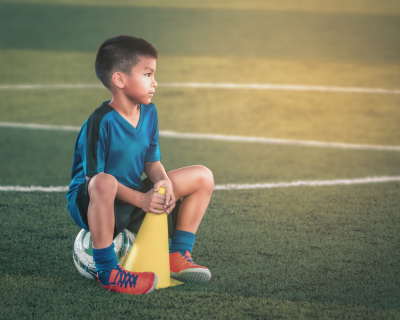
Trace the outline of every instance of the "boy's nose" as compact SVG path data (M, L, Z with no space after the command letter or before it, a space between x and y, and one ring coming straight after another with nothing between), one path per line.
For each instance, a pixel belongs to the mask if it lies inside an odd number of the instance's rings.
M154 80L153 85L153 87L157 87L158 83Z

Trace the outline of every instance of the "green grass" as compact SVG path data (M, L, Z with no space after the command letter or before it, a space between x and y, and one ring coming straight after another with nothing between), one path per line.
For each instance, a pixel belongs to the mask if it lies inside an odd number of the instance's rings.
M398 125L400 121L398 110L400 103L400 95L274 91L214 89L164 88L159 86L153 101L158 107L161 129L186 132L210 133L340 142L391 145L400 145ZM393 64L371 64L291 60L270 60L261 58L161 56L158 62L156 78L159 83L178 82L222 82L245 83L270 83L385 88L400 89L400 66ZM45 123L80 126L94 109L104 100L111 99L110 93L105 89L92 89L64 90L42 89L22 91L12 90L0 92L2 121ZM1 70L0 84L20 84L99 83L94 74L93 67L94 53L64 53L45 51L0 50L4 59L0 61Z
M279 2L272 0L251 0L244 2L240 0L204 0L200 2L180 0L172 0L168 1L158 0L149 0L145 2L138 0L116 0L112 2L108 0L1 0L5 3L10 2L37 4L55 4L93 6L122 6L167 8L216 9L258 10L286 11L337 12L343 13L396 14L400 14L400 6L397 0L381 0L379 3L373 0L353 0L345 3L341 1L333 0L326 0L322 2L317 0L304 0L300 2L295 0L288 0L283 2Z
M80 229L72 222L66 209L64 194L25 193L3 192L0 202L2 237L0 243L3 254L1 258L2 292L7 292L7 298L0 301L2 316L8 318L65 318L78 317L101 318L134 316L160 319L193 317L198 318L250 318L281 317L291 319L341 318L345 315L362 319L393 319L400 316L398 302L400 298L398 288L400 280L397 266L399 258L399 239L398 229L400 188L398 182L360 186L282 189L246 191L215 192L208 211L198 232L196 244L193 253L196 261L209 267L214 275L208 284L191 284L157 291L146 297L140 297L112 294L100 289L97 283L82 278L72 265L72 241Z
M131 296L106 292L97 283L86 280L77 272L72 261L72 246L79 229L68 215L65 193L23 192L0 192L0 319L138 318L150 319L400 319L400 274L398 270L400 242L400 183L392 182L345 186L277 188L271 189L215 191L208 210L198 232L193 254L196 262L210 268L213 276L208 284L190 284L157 291L147 296ZM93 70L95 52L102 41L115 34L132 34L150 40L160 52L156 76L158 82L202 82L269 83L400 89L399 1L353 0L345 3L336 0L240 1L170 1L150 0L145 3L137 1L17 0L0 2L0 85L25 84L98 83ZM400 99L398 95L167 88L159 86L153 101L158 107L160 129L182 132L227 134L247 136L390 145L399 145ZM175 139L160 137L162 162L167 170L195 164L205 165L213 171L216 184L281 182L357 178L400 175L400 152L375 151L231 142ZM78 132L4 128L0 129L0 186L65 186L69 184L73 147ZM0 121L80 126L101 102L112 97L105 89L77 90L47 90L0 90Z
M400 20L394 15L333 14L302 12L283 12L193 9L137 7L110 7L5 3L0 3L0 47L4 48L64 51L95 52L106 38L118 34L132 34L146 39L152 43L162 55L201 55L263 57L274 59L329 60L375 63L400 63L400 39L398 35Z
M236 142L205 141L161 138L160 143L163 164L168 171L181 167L197 164L205 165L213 171L215 184L236 183L254 183L330 179L361 178L369 176L393 176L400 175L400 152L386 151L374 151L273 145L240 143ZM0 157L0 180L2 185L23 185L64 186L69 185L72 162L71 151L74 147L77 132L58 132L41 130L0 128L0 143L2 150Z
M157 93L152 101L156 104L159 115L159 126L161 130L169 130L181 132L225 134L232 135L284 138L299 140L307 140L388 145L400 145L400 131L398 131L400 95L369 95L342 93L288 92L284 91L200 89L182 89L158 88ZM102 101L111 99L110 93L106 89L46 90L27 90L22 96L13 90L0 92L3 103L0 107L3 121L45 123L80 126Z
M396 89L400 88L400 65L391 63L373 63L369 64L357 62L324 61L318 60L312 61L297 59L274 59L250 57L187 56L177 53L177 55L160 55L157 64L156 80L160 83L173 82L205 82L264 83L294 84L357 87L364 87ZM0 79L0 84L49 84L78 83L101 84L94 74L94 67L95 53L73 52L59 52L40 50L0 49L1 58L0 65L1 70Z
M193 254L197 262L212 269L213 278L208 284L187 284L179 287L157 291L148 297L130 297L110 294L99 289L98 284L83 279L73 266L71 253L73 240L80 229L69 218L64 193L31 193L1 192L0 213L1 251L5 253L1 258L2 292L7 292L7 298L2 300L0 309L4 317L23 318L124 317L130 314L146 318L250 318L281 317L289 319L314 318L335 319L347 315L353 319L391 319L400 316L398 287L400 280L397 268L400 240L398 231L400 186L397 182L365 185L236 191L215 191L207 213L197 234L196 244ZM400 153L393 152L360 151L204 141L179 140L162 138L161 143L164 164L167 170L196 163L207 165L214 173L216 183L239 182L290 181L300 179L323 179L361 177L368 175L398 175ZM76 137L76 132L58 132L39 130L2 128L0 143L4 147L0 159L2 185L68 185L71 162L70 154ZM20 308L17 301L24 301L24 307Z

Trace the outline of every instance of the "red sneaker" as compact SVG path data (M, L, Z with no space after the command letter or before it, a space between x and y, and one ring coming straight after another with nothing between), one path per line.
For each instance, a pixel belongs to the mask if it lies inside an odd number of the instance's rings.
M112 269L111 272L97 273L98 280L102 287L109 291L126 293L129 294L146 294L152 292L156 287L158 281L158 277L155 273L149 272L131 272L124 269L118 265L117 268Z
M183 256L180 252L174 252L169 254L170 260L170 270L171 278L184 282L206 282L210 280L211 276L210 270L205 267L200 266L195 264L192 260L190 252L187 250Z

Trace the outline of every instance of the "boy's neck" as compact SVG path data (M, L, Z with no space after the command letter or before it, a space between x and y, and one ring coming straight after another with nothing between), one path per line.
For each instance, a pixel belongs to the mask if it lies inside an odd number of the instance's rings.
M141 112L137 109L140 109L140 103L139 105L136 103L128 99L126 96L122 95L114 95L114 93L112 99L109 104L109 105L115 109L118 113L125 117L130 118L134 117Z

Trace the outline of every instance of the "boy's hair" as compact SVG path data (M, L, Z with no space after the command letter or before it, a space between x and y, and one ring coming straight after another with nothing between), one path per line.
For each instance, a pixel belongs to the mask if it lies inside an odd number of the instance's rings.
M104 86L110 89L111 78L113 73L120 71L130 75L132 67L138 63L140 56L157 59L158 57L158 52L150 43L143 39L124 35L118 35L105 40L101 45L96 56L95 67L96 77L102 82Z

